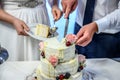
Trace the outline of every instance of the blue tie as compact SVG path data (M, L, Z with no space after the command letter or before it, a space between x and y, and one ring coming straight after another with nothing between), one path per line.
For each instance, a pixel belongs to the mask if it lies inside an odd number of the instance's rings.
M87 0L86 7L84 15L83 24L84 25L88 24L92 22L94 9L95 4L95 0Z

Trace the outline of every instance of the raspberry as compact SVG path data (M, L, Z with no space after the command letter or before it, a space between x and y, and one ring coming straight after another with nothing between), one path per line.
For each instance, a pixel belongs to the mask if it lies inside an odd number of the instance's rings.
M71 42L67 41L66 44L66 46L70 46L71 44Z
M45 58L45 54L43 50L41 53L41 55L44 59Z
M83 66L78 67L82 70L83 70Z
M60 75L59 78L61 80L65 79L64 78L64 75Z

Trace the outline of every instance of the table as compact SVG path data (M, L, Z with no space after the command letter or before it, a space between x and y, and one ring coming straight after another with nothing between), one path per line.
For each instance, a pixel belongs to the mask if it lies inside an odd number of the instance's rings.
M87 67L84 69L87 70L87 71L92 73L95 74L95 76L93 80L120 80L120 68L119 70L120 66L120 62L115 61L115 60L119 60L120 59L116 59L114 60L105 58L103 59L93 59L89 60L91 59L87 60Z
M86 61L86 65L87 65L85 69L83 70L89 72L95 75L93 80L120 80L120 62L115 61L111 59L106 58L103 58L99 59L87 59ZM0 66L0 80L25 80L26 76L30 75L39 64L39 61L20 61L8 62L8 61L6 62L1 65Z

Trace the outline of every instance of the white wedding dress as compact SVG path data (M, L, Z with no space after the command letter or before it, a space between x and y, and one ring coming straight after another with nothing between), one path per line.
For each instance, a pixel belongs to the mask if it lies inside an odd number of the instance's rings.
M13 61L22 61L39 60L39 51L38 47L39 49L38 43L39 45L39 41L28 36L26 37L27 36L22 36L18 35L16 31L13 27L13 26L7 23L3 22L0 21L0 42L2 46L3 47L7 49L8 50L9 56L8 60ZM19 9L16 5L16 4L13 5L4 5L4 10L10 14L24 21L25 21L26 24L33 23L39 23L43 24L50 25L49 22L48 14L47 11L46 6L46 2L47 1L43 0L43 4L37 6L33 8L20 7ZM10 2L10 4L11 4L14 2Z

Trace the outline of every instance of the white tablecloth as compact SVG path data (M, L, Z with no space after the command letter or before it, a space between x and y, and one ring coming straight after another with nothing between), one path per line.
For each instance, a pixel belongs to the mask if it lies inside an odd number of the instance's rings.
M92 80L120 80L120 63L112 60L110 59L106 59L106 58L104 59L89 59L86 61L86 65L87 65L84 71L89 72L94 75L94 79ZM31 62L6 62L1 65L0 66L0 80L25 80L26 76L30 75L32 73L39 63L39 61L33 61Z

